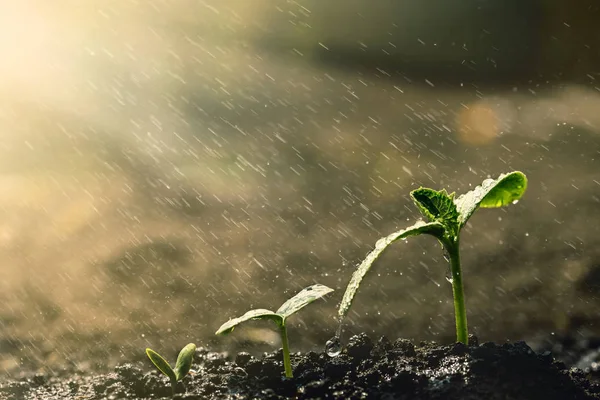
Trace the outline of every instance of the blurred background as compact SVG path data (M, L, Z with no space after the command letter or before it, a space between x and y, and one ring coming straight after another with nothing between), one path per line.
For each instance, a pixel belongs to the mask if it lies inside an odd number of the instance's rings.
M67 367L97 370L144 357L145 346L170 355L189 342L223 351L264 351L279 346L277 334L268 323L252 322L224 339L213 336L220 324L252 307L273 309L308 284L321 283L337 290L289 320L292 351L321 349L336 329L335 311L351 274L378 238L413 223L419 217L407 194L420 185L463 192L500 173L522 169L530 179L529 191L516 206L477 212L463 233L462 254L469 327L483 341L525 340L554 335L600 335L600 24L600 3L591 0L565 1L465 0L459 2L392 0L118 0L26 0L0 2L0 375ZM445 277L448 268L433 237L418 237L392 247L367 276L346 322L344 338L356 332L450 343L455 336L451 288Z

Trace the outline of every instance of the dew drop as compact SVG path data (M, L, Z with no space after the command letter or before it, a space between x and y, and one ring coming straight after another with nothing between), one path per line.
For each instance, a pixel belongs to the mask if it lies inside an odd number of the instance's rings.
M340 338L337 336L335 336L326 342L326 349L325 349L328 356L333 357L334 357L338 356L341 352L342 348Z

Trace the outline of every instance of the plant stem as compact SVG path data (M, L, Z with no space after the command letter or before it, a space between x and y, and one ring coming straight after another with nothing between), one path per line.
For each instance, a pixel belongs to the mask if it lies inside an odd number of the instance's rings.
M457 238L446 244L446 248L449 254L451 266L452 286L454 302L456 326L457 341L467 345L468 343L468 335L467 320L461 269L460 258L459 239Z
M285 320L281 326L280 324L280 330L283 352L283 358L285 373L286 378L292 378L293 376L291 365L289 347L287 333L287 329L285 325Z

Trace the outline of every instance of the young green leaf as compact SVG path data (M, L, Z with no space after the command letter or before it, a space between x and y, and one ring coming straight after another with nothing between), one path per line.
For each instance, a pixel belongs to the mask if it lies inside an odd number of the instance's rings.
M267 319L274 321L277 325L281 326L283 323L283 319L280 315L269 310L263 309L256 309L247 312L243 315L239 317L231 319L222 325L216 332L217 335L223 334L227 334L233 331L236 326L248 320Z
M454 194L448 195L445 190L437 191L425 188L420 188L411 192L411 196L418 208L431 222L427 223L420 222L405 230L401 230L379 240L376 245L375 249L371 251L353 274L339 307L340 327L343 319L347 314L360 284L365 275L382 252L395 240L409 236L425 233L435 236L441 243L450 263L451 279L455 313L457 340L468 345L468 332L462 273L460 261L460 230L478 207L500 207L511 203L521 198L527 187L527 180L524 174L519 171L501 175L497 180L488 179L475 189L454 200Z
M177 381L176 373L171 367L167 361L160 355L151 349L146 347L146 353L149 358L159 371L160 371L165 375L173 382Z
M431 222L437 221L441 222L447 227L451 227L455 226L459 214L453 200L454 194L448 195L446 191L444 190L437 191L429 188L419 188L411 192L411 196L415 204L424 216L428 218Z
M177 381L181 380L186 376L190 369L193 362L193 358L196 350L196 345L192 343L188 343L180 352L177 359L176 364L174 371Z
M338 314L341 318L345 317L350 307L362 280L373 264L380 256L387 247L394 242L401 239L422 234L429 234L434 236L439 239L443 237L445 230L444 225L439 222L431 222L427 223L420 221L410 227L398 231L378 240L375 247L365 258L353 274L344 294L338 310Z
M282 316L284 319L295 313L307 305L333 291L331 288L320 284L315 284L304 289L293 297L289 299L278 309L276 313Z
M527 178L522 172L516 171L508 174L502 174L496 179L487 179L473 190L462 195L455 200L456 207L459 213L458 220L461 228L463 227L474 212L478 207L491 208L501 207L509 204L521 198L527 187Z
M333 291L332 289L320 284L316 284L304 289L283 304L276 313L265 309L258 309L249 311L240 317L232 319L221 326L216 333L217 335L230 333L239 324L246 321L256 319L268 319L274 321L278 326L281 338L284 368L285 374L287 378L293 378L288 340L286 323L286 318L298 311L315 300Z

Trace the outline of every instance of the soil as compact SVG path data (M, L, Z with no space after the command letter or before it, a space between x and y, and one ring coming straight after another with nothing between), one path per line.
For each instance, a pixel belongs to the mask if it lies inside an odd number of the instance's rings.
M423 342L417 345L405 339L391 341L383 337L375 341L363 333L350 338L342 353L333 357L323 353L311 352L291 355L295 378L287 379L283 377L282 355L281 350L258 357L242 352L233 357L204 349L197 349L193 370L176 388L175 399L447 399L501 399L505 400L600 399L600 387L595 360L598 352L592 349L599 341L565 338L540 341L538 346L554 349L569 360L570 365L558 360L549 349L537 353L524 342L497 344L490 342L479 344L473 335L469 347L459 343L448 345L439 345L432 342ZM0 399L148 399L171 398L171 389L166 378L142 362L118 365L111 373L95 375L64 371L54 375L38 374L0 384ZM572 367L575 363L584 369Z

